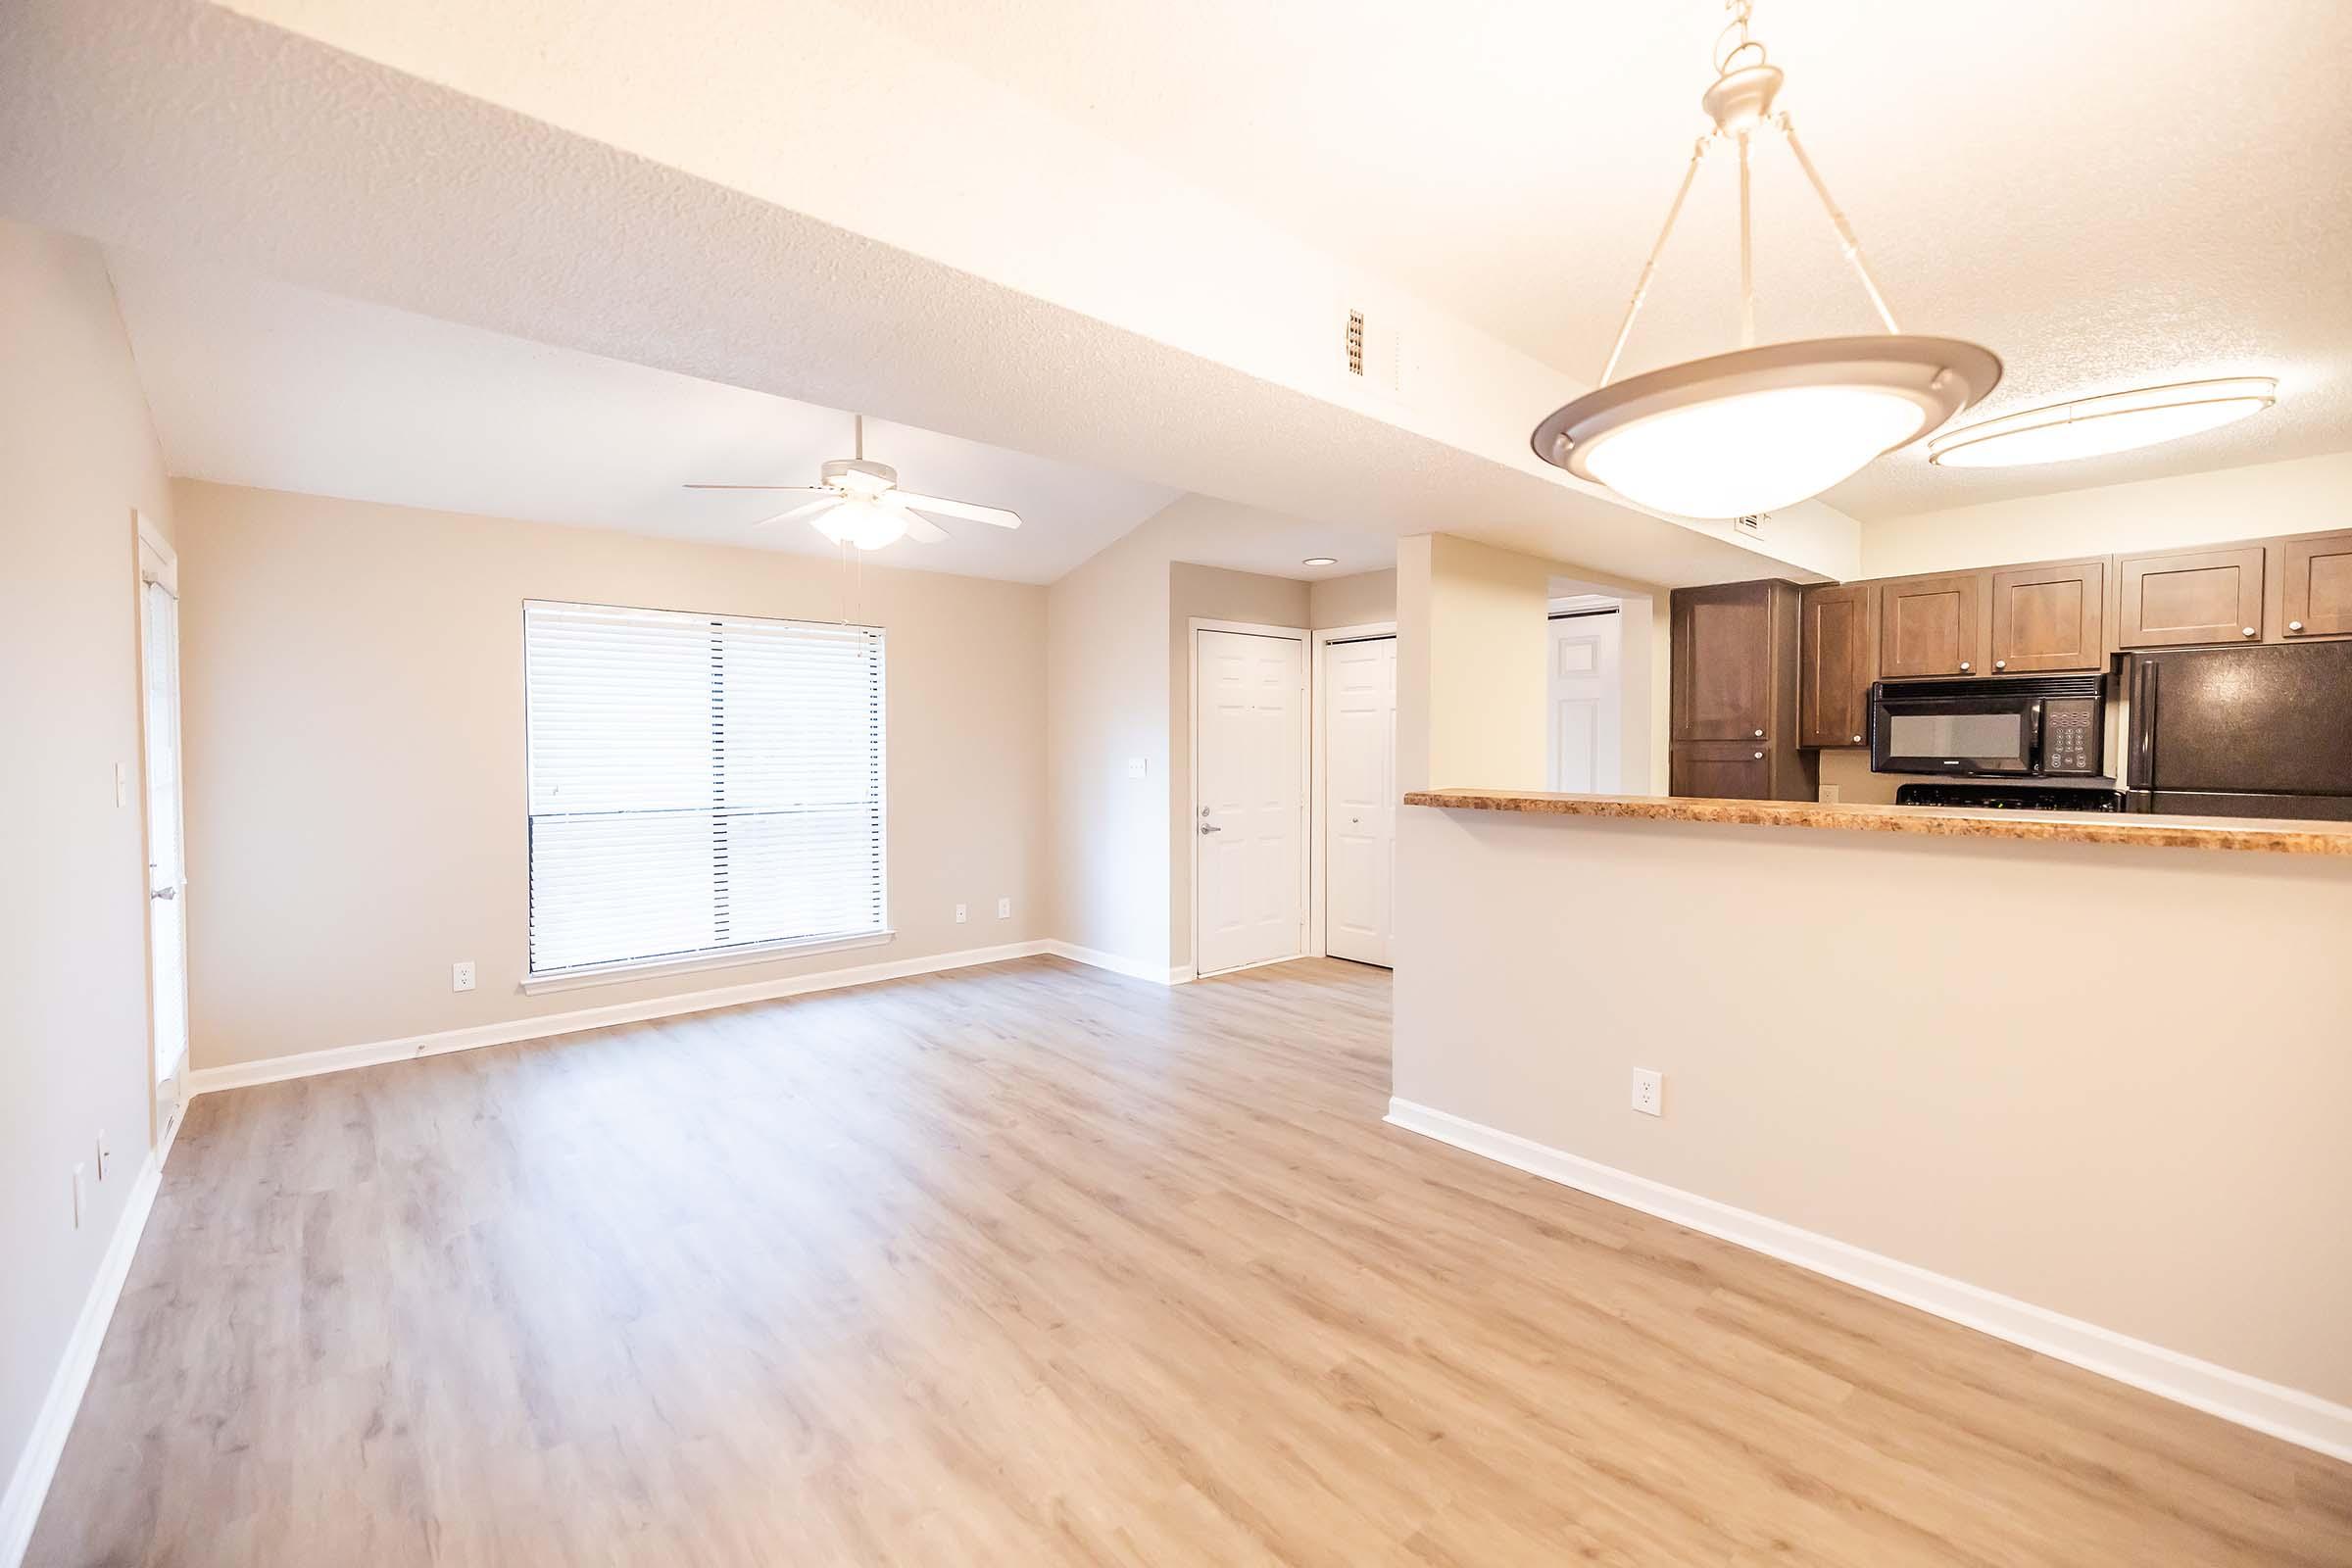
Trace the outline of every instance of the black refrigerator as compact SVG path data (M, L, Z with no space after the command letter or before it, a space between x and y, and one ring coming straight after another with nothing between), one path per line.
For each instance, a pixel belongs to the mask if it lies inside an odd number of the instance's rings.
M2126 753L2127 810L2227 816L2352 820L2352 641L2179 650L2125 655L2122 665L2122 693L2129 706Z

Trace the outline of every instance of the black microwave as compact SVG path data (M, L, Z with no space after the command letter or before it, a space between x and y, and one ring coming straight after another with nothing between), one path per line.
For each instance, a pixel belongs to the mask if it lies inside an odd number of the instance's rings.
M1871 687L1870 735L1874 772L1992 777L2096 777L2104 775L2104 678L2088 674L1879 682Z

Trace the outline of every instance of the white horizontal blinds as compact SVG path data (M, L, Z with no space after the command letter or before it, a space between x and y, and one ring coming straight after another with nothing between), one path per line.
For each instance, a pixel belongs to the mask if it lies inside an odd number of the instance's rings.
M598 964L689 956L769 943L869 933L884 927L883 637L879 630L534 602L525 608L530 770L531 972L542 975Z

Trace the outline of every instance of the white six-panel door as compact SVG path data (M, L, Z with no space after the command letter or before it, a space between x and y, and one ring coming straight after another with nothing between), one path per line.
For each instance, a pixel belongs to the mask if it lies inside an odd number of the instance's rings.
M1194 829L1198 840L1196 968L1201 975L1302 955L1304 947L1304 649L1298 638L1198 629L1196 765L1198 793Z
M1564 616L1549 621L1549 761L1547 787L1556 792L1615 794L1621 787L1621 682L1620 669L1622 614L1614 612Z
M1333 956L1387 966L1392 963L1391 951L1396 797L1395 772L1396 639L1392 636L1328 645L1325 654L1325 778L1324 782L1326 952Z

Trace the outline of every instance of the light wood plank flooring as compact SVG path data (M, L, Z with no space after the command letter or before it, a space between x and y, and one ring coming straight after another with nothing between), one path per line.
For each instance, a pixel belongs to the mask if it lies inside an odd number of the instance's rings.
M201 1098L192 1107L29 1556L34 1564L2343 1564L2352 1560L2352 1470L1747 1252L1386 1127L1388 976L1321 959L1167 990L1040 959Z

